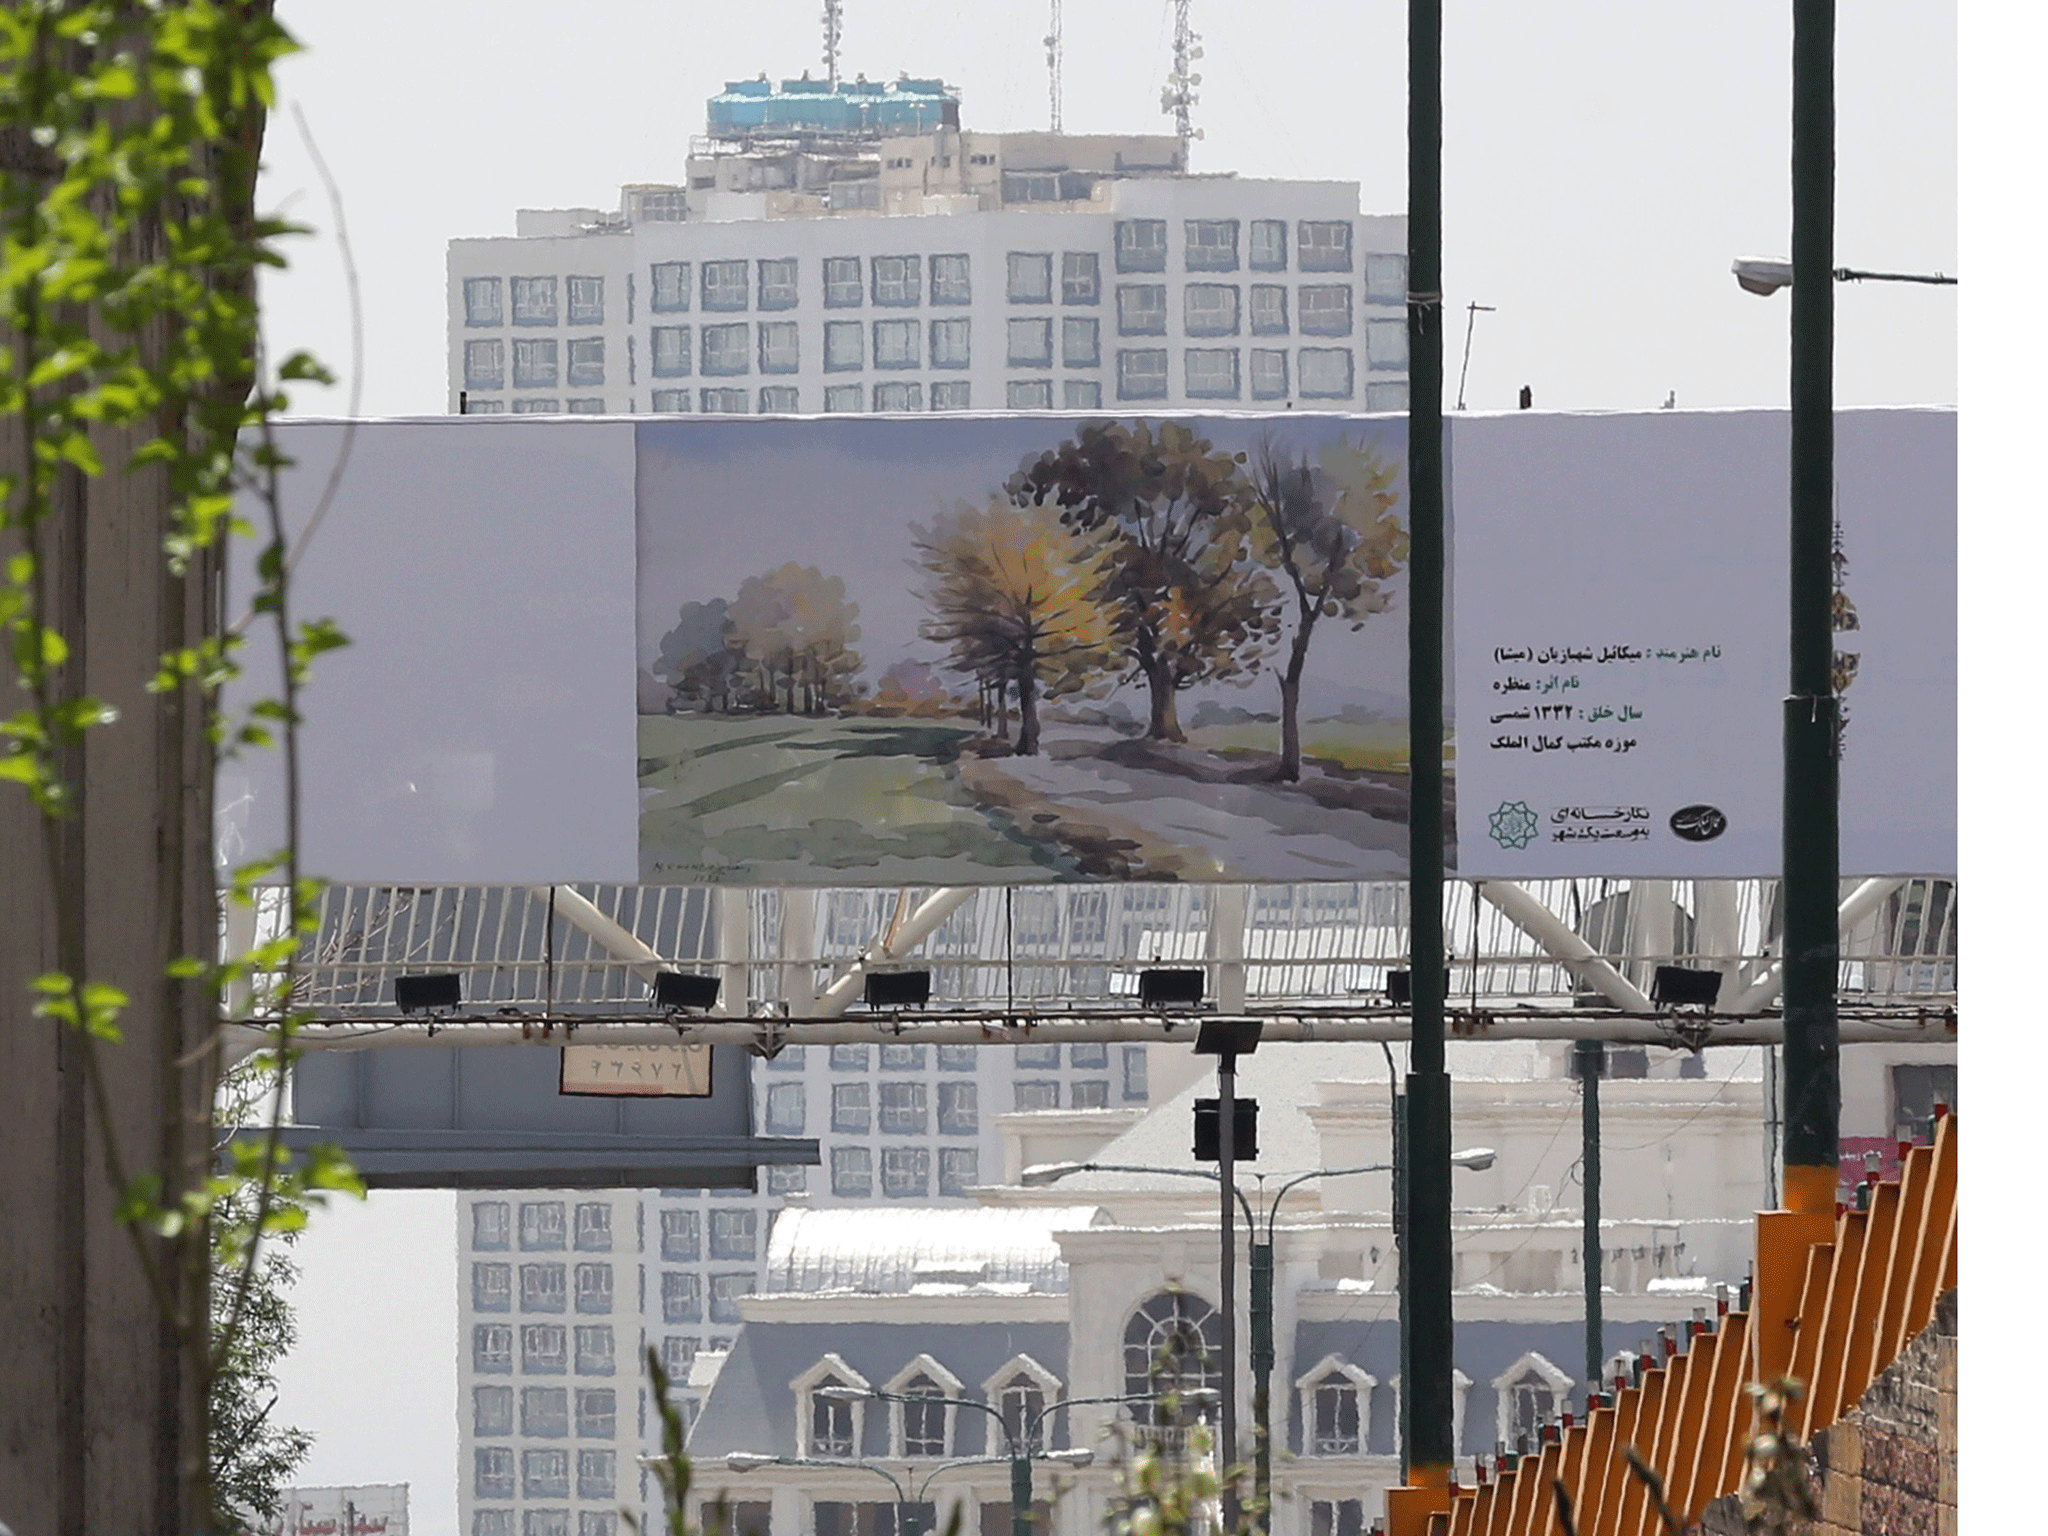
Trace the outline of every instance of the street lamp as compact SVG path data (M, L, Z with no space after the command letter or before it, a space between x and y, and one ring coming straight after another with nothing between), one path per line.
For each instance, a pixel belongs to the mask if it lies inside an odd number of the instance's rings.
M1761 258L1738 258L1732 264L1732 271L1738 283L1746 292L1767 297L1793 283L1793 267L1790 261ZM1870 271L1838 266L1831 271L1836 282L1880 281L1953 286L1957 284L1957 277L1939 273L1921 274Z
M1288 1192L1310 1180L1394 1171L1391 1163L1306 1171L1279 1185L1267 1205L1262 1242L1258 1223L1242 1190L1232 1186L1252 1240L1250 1259L1251 1362L1254 1379L1255 1501L1267 1520L1271 1511L1270 1380L1275 1361L1273 1263L1277 1210ZM1196 1178L1221 1182L1221 1174L1212 1170L1082 1162L1037 1165L1022 1172L1020 1182L1028 1186L1045 1186L1079 1172L1109 1172ZM1492 1148L1474 1147L1452 1153L1451 1166L1476 1171L1491 1167L1497 1156ZM1226 1359L1226 1392L1234 1391L1234 1376ZM1404 1318L1409 1298L1397 1292L1397 1302ZM1397 1223L1396 1242L1404 1240Z
M911 1536L916 1528L911 1511L925 1503L932 1483L940 1473L966 1466L999 1464L1007 1458L986 1456L948 1460L933 1467L918 1484L913 1497L902 1479L872 1461L783 1456L749 1452L733 1452L723 1458L727 1469L735 1474L746 1474L769 1466L785 1466L861 1470L882 1478L896 1494L897 1519L895 1536Z
M1032 1464L1035 1460L1076 1468L1091 1465L1095 1455L1090 1448L1078 1447L1055 1451L1036 1451L1032 1449L1046 1420L1057 1411L1074 1405L1128 1402L1132 1399L1122 1396L1063 1398L1044 1405L1014 1432L997 1407L980 1401L937 1394L897 1393L875 1388L862 1388L842 1385L815 1388L814 1395L833 1400L847 1401L870 1398L901 1404L920 1403L972 1408L989 1415L1002 1435L1008 1453L1004 1457L981 1458L986 1461L1008 1460L1011 1474L1012 1536L1031 1536Z

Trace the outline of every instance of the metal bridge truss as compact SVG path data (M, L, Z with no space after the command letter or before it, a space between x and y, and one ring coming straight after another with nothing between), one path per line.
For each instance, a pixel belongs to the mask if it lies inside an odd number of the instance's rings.
M734 1041L771 1053L785 1043L873 1040L1155 1039L1189 1033L1200 1016L1257 1016L1271 1039L1403 1039L1407 1012L1387 1001L1388 974L1405 968L1408 890L1400 882L1258 885L1147 884L825 890L631 886L333 886L323 894L317 936L302 957L297 1002L315 1021L305 1045ZM1761 1043L1778 1039L1775 881L1460 882L1445 890L1453 1028L1494 1038L1588 1038L1682 1046ZM1843 1039L1952 1042L1957 989L1955 883L1919 878L1845 882L1841 896ZM1647 994L1660 963L1722 972L1721 999L1712 1011L1657 1009ZM1204 1009L1167 1014L1138 1007L1139 973L1160 966L1204 968ZM665 1013L652 1003L651 980L662 969L717 973L721 1003L708 1014ZM931 971L930 1006L882 1013L862 1003L866 973L901 966ZM394 1006L394 979L426 971L460 975L462 1006L443 1014L405 1016ZM258 985L229 1000L231 1027L249 1049L276 1015L277 988ZM274 921L261 912L230 925L230 945Z

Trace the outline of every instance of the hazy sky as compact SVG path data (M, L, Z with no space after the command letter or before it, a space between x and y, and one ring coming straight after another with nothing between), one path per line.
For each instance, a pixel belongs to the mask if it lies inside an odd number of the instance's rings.
M1788 254L1790 5L1781 0L1682 5L1560 0L1539 4L1446 5L1445 260L1450 398L1455 398L1468 301L1496 307L1477 317L1467 404L1506 409L1525 383L1545 408L1784 404L1789 304L1741 294L1727 271L1734 256ZM291 111L298 107L340 187L360 287L365 413L439 413L445 400L445 243L453 237L510 233L518 206L614 206L621 182L677 180L706 99L727 79L819 68L819 0L469 0L282 0L280 12L310 50L281 68L284 103L270 134L264 202L323 232L293 244L293 269L265 286L272 352L307 347L350 376L350 305L331 210ZM365 1208L317 1219L302 1244L301 1349L286 1374L279 1414L320 1434L307 1480L411 1481L417 1536L454 1536L456 1448L453 1197L386 1194ZM1364 213L1405 207L1405 9L1395 0L1195 0L1204 45L1196 170L1358 181ZM1838 261L1902 271L1957 271L1956 20L1951 5L1855 0L1838 8ZM962 88L964 124L989 131L1046 126L1045 0L846 0L845 71L938 75ZM1837 399L1844 405L1956 401L1956 290L1869 284L1838 288ZM1065 125L1074 132L1167 131L1158 103L1171 31L1168 0L1089 0L1066 6ZM2000 110L2034 131L2038 86L2013 76ZM2038 25L2001 6L1999 52L2038 60L2013 29ZM304 410L345 410L346 391L299 397Z

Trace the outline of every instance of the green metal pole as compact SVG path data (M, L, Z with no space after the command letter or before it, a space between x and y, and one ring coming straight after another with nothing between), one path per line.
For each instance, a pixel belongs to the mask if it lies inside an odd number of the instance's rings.
M1393 1101L1393 1226L1397 1263L1397 1326L1399 1371L1402 1387L1399 1399L1401 1407L1396 1428L1402 1478L1407 1479L1410 1462L1410 1415L1408 1406L1412 1393L1413 1374L1411 1364L1409 1249L1407 1231L1407 1100L1404 1094L1396 1094Z
M1249 1258L1251 1359L1254 1375L1255 1501L1257 1529L1264 1531L1272 1528L1270 1387L1275 1358L1274 1329L1274 1251L1270 1212L1266 1241L1252 1241Z
M1011 1448L1011 1476L1012 1536L1032 1536L1032 1470L1028 1444L1022 1447L1013 1444Z
M1410 521L1409 600L1411 1031L1407 1163L1409 1228L1403 1247L1410 1282L1403 1309L1409 1319L1410 1355L1401 1398L1408 1417L1409 1484L1441 1488L1447 1482L1453 1455L1450 1175L1450 1097L1444 1050L1445 955L1441 908L1445 866L1443 661L1445 554L1442 395L1443 390L1441 160L1441 0L1409 0L1408 314L1410 347L1409 472Z
M1784 1204L1789 1210L1832 1214L1838 1179L1840 1093L1837 988L1839 957L1838 701L1834 688L1833 581L1833 400L1834 0L1794 0L1792 161L1790 693L1785 703L1783 852L1784 936Z
M1575 1047L1575 1064L1582 1083L1582 1162L1584 1191L1583 1238L1585 1365L1588 1397L1601 1391L1604 1355L1603 1276L1600 1199L1602 1182L1599 1083L1605 1069L1605 1048L1600 1041L1579 1041Z

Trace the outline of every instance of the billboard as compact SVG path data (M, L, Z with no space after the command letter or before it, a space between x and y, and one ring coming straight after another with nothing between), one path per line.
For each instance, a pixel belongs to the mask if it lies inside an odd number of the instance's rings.
M462 418L360 425L334 501L299 568L298 612L335 614L354 645L322 662L307 700L306 841L312 869L366 882L890 886L1135 879L1261 881L1397 879L1407 872L1406 419L1285 414L1106 420L1061 416L594 421ZM1787 414L1673 411L1625 415L1462 417L1446 423L1451 562L1447 665L1455 871L1468 877L1767 876L1776 872L1787 571ZM1848 711L1842 816L1845 875L1954 872L1955 422L1953 411L1885 410L1838 416L1840 678ZM276 793L260 760L223 773L222 859L274 842ZM305 518L341 449L341 424L286 427L288 517Z
M281 1513L261 1528L265 1536L407 1536L409 1484L346 1487L290 1488L281 1491Z

